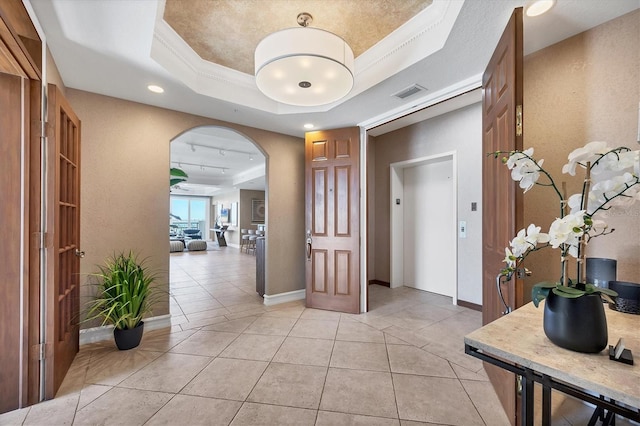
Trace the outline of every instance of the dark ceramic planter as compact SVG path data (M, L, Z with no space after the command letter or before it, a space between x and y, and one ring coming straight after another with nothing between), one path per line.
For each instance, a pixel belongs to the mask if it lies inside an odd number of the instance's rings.
M140 344L143 334L144 322L139 322L141 323L133 329L114 329L114 336L115 342L119 350L128 350L136 347Z
M607 346L608 340L607 324L602 300L599 294L584 295L577 298L567 298L555 295L551 290L545 301L543 325L546 336L556 345L573 351L585 353L597 353L601 351Z

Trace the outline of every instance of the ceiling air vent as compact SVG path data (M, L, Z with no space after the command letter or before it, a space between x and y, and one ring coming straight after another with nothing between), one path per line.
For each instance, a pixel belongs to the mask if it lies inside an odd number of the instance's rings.
M405 99L419 92L426 91L427 89L419 85L415 84L398 92L393 95L391 95L400 99Z

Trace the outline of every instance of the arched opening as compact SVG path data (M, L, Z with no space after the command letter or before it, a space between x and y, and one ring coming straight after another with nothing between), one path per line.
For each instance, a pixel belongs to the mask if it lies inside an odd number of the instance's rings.
M248 231L264 231L267 225L266 204L267 179L266 174L267 157L256 143L244 135L232 129L218 126L202 126L187 130L171 140L170 167L184 172L188 177L171 187L169 207L170 264L170 310L172 317L193 323L201 318L228 315L238 310L240 304L248 309L262 305L262 298L256 294L256 242L252 240L252 249L248 251L241 237Z

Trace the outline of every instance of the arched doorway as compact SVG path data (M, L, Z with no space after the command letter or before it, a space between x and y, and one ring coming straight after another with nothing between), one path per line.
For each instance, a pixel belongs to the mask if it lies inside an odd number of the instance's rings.
M266 227L267 216L265 209L267 185L266 170L267 158L259 146L249 138L230 128L215 126L200 126L183 132L171 140L171 168L178 168L188 175L185 181L171 187L169 207L170 240L178 241L176 249L172 241L170 257L170 310L172 317L192 323L234 313L243 308L258 308L263 302L256 293L255 252L240 251L241 229L256 229ZM256 203L262 206L258 217L253 210ZM223 226L225 230L222 240L219 231Z
M267 188L266 177L266 157L257 145L247 137L232 129L216 126L202 126L185 131L171 141L171 167L180 169L189 175L186 181L171 188L170 223L177 229L187 227L200 229L203 240L216 240L211 230L215 224L228 226L230 231L227 240L230 246L239 246L238 234L234 231L242 225L250 225L246 219L253 219L245 213L248 206L240 205L241 191L252 191L254 195L263 200ZM265 223L264 213L258 222ZM201 200L212 201L203 206Z

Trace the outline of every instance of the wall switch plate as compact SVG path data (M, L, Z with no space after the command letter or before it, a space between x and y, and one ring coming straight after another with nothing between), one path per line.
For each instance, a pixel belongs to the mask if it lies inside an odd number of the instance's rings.
M459 224L459 237L462 238L466 238L467 232L467 226L466 221L460 221Z
M477 211L477 202L472 202L471 205L471 211Z

